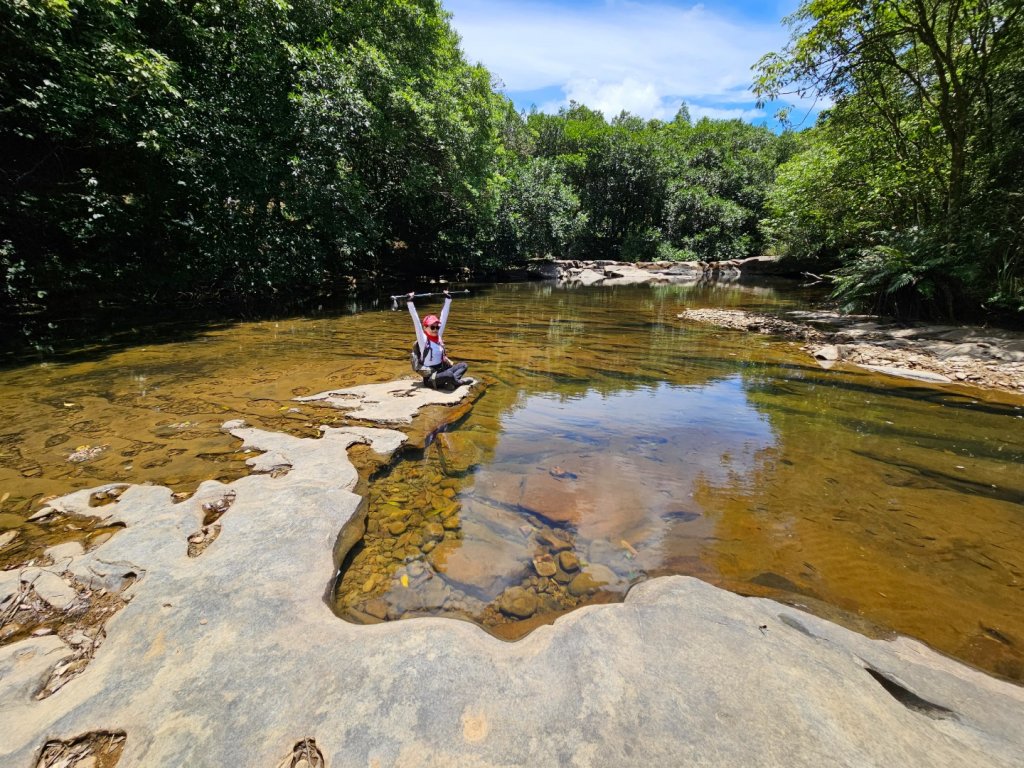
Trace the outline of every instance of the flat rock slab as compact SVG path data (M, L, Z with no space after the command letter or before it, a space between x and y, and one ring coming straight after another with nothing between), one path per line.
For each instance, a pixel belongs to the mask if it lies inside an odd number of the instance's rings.
M863 364L863 368L887 375L934 383L951 383L953 380L945 375L928 371L902 368L890 366L882 366Z
M560 282L581 286L598 285L681 284L695 284L706 274L707 266L696 262L651 262L634 264L629 263L595 260L593 261L558 261L556 276Z
M382 423L410 424L418 410L429 405L453 406L459 403L470 394L471 389L475 384L462 386L453 391L436 390L424 386L420 380L399 380L390 382L371 384L336 390L331 390L308 396L294 398L302 402L322 402L336 408L349 410L353 418Z
M726 282L739 280L748 275L767 275L788 274L788 270L771 259L760 257L712 262L691 261L687 262L661 261L632 263L603 260L557 260L553 262L553 276L562 283L583 286L596 285L685 284L689 285L705 280Z
M45 741L116 729L128 734L119 767L295 765L290 757L297 741L314 738L328 768L355 766L928 766L1020 767L1024 748L1024 689L986 676L908 639L874 640L769 600L744 598L684 576L655 579L633 589L624 603L580 609L514 643L499 641L469 623L433 617L359 627L334 617L324 598L337 572L331 547L360 505L347 448L365 442L381 453L401 443L403 435L386 429L325 429L321 439L305 439L231 425L246 446L273 454L292 468L285 474L254 474L231 483L204 482L192 498L175 504L168 488L131 485L114 504L89 510L89 490L58 499L59 508L104 513L127 527L90 553L69 553L68 571L101 580L132 573L131 602L106 623L107 638L85 671L47 699L33 698L44 675L72 652L59 637L41 637L0 647L0 766L33 768ZM224 530L199 557L187 557L187 537L202 521L202 505L230 493L234 501L218 522Z
M960 383L1019 393L1024 392L1024 335L1008 331L997 331L969 326L957 327L930 325L908 327L863 315L843 315L827 312L790 312L786 314L802 321L796 323L773 316L736 310L696 309L686 310L678 315L680 319L709 323L719 326L805 340L811 343L804 348L827 370L840 361L886 375L938 384Z

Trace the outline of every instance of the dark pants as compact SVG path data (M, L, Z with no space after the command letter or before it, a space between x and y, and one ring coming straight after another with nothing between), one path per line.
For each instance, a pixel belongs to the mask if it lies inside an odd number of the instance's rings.
M453 364L443 363L433 368L434 374L429 377L424 377L424 384L432 387L436 389L449 388L454 389L462 384L462 377L468 368L468 364L464 362Z

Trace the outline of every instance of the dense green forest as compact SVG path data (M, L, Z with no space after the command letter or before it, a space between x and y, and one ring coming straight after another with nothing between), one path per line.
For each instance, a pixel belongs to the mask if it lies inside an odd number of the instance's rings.
M1024 42L1021 32L1022 4L1017 0L807 0L788 21L792 31L790 46L759 61L756 88L763 98L788 93L825 99L831 104L814 129L800 134L801 150L780 168L769 195L764 231L771 248L782 256L816 256L834 269L837 295L848 303L903 316L962 317L983 311L1017 323L1024 320Z
M737 121L691 120L684 105L672 122L602 114L574 103L556 115L517 112L483 67L466 62L440 2L430 0L225 0L216 3L167 0L4 0L0 5L0 259L3 317L81 311L105 304L274 306L420 276L481 277L514 270L535 258L715 260L771 253L834 281L839 299L901 314L966 316L982 311L1024 316L1020 227L1024 220L1020 11L1017 3L943 0L811 0L792 17L791 45L757 64L755 88L764 99L816 93L831 105L812 130L779 133Z

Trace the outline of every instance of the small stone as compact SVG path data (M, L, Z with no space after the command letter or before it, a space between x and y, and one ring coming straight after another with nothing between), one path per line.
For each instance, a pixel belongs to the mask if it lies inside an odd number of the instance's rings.
M54 634L54 630L51 628L44 627L35 630L30 634L37 637L46 636Z
M561 551L558 556L558 564L561 569L568 573L577 571L579 569L580 565L578 557L570 551Z
M53 607L59 610L64 610L74 601L77 596L76 590L65 582L63 578L51 571L41 570L38 575L33 581L33 586L40 598Z
M538 575L542 577L551 577L556 573L557 569L551 554L542 554L533 558L533 565Z
M199 621L199 624L202 625L206 625L208 622L209 621L205 618L201 618Z
M541 530L538 534L538 538L540 542L551 549L556 552L573 548L571 543L563 539L553 532L548 530Z
M565 607L554 595L548 594L543 594L540 599L540 609L547 613L554 613L564 611Z
M95 547L97 547L109 541L113 536L112 532L107 531L97 534L89 539L89 544Z
M35 521L46 517L56 512L57 510L50 506L43 506L38 510L27 518L30 521Z
M500 598L498 606L499 610L506 615L520 619L528 618L536 612L538 604L537 596L520 587L514 587L505 591Z
M387 529L392 536L398 536L407 530L407 523L403 520L394 520L387 523Z
M426 533L428 538L434 540L439 540L443 538L445 529L443 525L439 523L433 522L426 525Z
M382 598L376 598L366 602L363 607L364 612L378 619L383 620L387 618L389 604Z
M589 573L581 572L575 576L569 584L568 589L571 595L578 597L593 592L600 588L605 582L599 581L593 578Z

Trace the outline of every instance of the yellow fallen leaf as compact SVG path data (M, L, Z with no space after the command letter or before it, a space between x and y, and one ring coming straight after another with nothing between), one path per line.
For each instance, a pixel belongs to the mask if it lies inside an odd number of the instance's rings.
M408 587L409 585L409 579L407 574L403 574L400 580L403 587Z
M90 446L86 444L87 445L81 445L76 447L75 451L83 451L87 450L91 447Z
M76 403L67 402L63 402L63 406L68 408L75 407L76 407Z
M4 503L10 496L10 492L5 492L1 498L0 496L0 504Z

